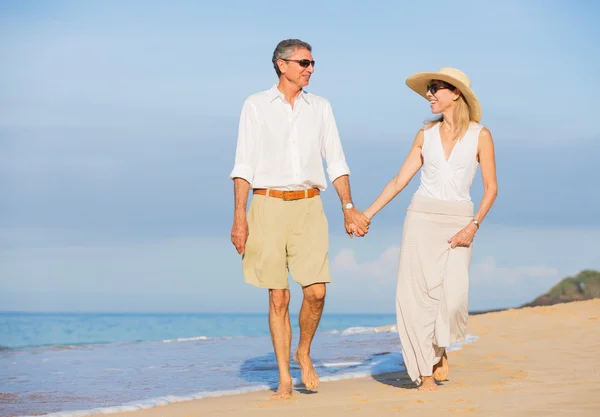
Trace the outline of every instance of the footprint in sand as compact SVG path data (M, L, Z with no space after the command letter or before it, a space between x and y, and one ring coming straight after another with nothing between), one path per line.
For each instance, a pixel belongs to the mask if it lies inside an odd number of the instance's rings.
M379 413L386 413L405 410L405 407L403 406L397 406L393 408L379 409L375 410Z
M513 374L509 376L511 377L509 378L522 380L526 379L526 375L525 375L524 371L520 370L516 370L518 371L511 373Z
M460 412L465 412L465 411L469 412L473 412L477 410L476 408L472 407L467 407L465 408L448 408L448 412L449 411L453 413Z

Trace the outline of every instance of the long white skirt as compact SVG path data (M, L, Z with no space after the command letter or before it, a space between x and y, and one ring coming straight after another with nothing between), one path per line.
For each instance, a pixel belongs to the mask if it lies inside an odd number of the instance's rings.
M468 313L468 299L469 267L471 259L472 247L457 247L452 250L448 241L454 234L466 226L473 218L473 203L438 200L415 194L408 208L404 224L398 272L396 307L401 348L407 372L413 381L420 383L421 376L431 376L433 366L438 363L446 347L465 338Z

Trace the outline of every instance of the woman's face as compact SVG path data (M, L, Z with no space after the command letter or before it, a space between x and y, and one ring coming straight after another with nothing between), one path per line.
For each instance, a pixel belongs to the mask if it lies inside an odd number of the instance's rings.
M440 80L432 80L428 85L428 90L426 95L430 103L431 110L433 114L439 114L454 106L454 102L459 96L458 90L457 90L451 85Z

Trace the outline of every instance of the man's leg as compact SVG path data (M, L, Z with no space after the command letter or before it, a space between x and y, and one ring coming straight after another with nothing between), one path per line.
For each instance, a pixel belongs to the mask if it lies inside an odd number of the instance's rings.
M279 371L279 383L277 391L271 398L276 399L285 399L290 398L292 391L292 378L290 372L291 331L289 312L290 293L288 289L269 289L269 323L272 340Z
M321 318L324 306L326 286L323 282L303 287L304 296L299 316L300 336L298 346L293 358L300 366L302 374L302 381L308 390L316 390L319 384L319 379L314 369L310 356L310 349L312 341Z

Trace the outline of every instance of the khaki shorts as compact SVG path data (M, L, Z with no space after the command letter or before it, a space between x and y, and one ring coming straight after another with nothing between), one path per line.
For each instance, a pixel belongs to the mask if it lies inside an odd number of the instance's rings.
M323 210L322 201L319 196L290 201L255 194L252 199L248 216L249 234L242 259L244 277L246 282L261 288L278 289L288 289L288 270L294 280L303 287L317 283L331 283L328 256L328 223Z

